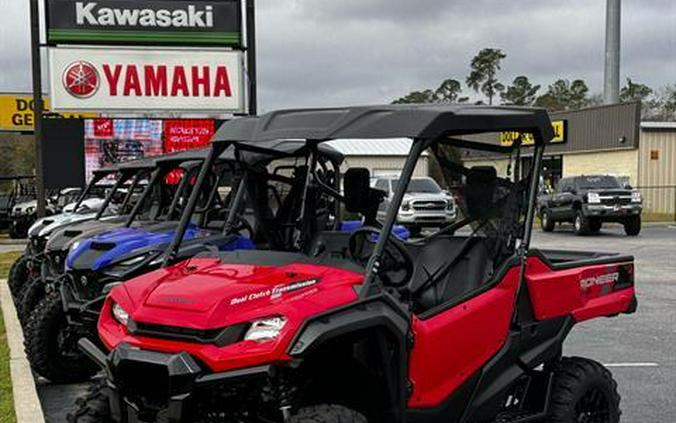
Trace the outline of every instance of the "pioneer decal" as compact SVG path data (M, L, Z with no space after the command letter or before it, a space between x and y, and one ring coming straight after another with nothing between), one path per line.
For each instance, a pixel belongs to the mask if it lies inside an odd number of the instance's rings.
M241 296L231 299L230 306L243 304L252 301L265 298L269 298L272 300L281 298L286 294L290 293L314 286L319 282L319 279L311 279L309 280L294 282L290 284L277 286Z
M221 0L217 1L201 0L192 1L168 0L48 0L48 41L53 44L76 43L85 43L108 44L123 42L127 44L164 44L242 46L241 0Z
M226 51L167 49L148 50L144 49L107 49L67 48L50 48L50 84L53 110L62 110L151 111L155 110L209 112L242 112L244 107L242 58L240 52Z
M618 271L617 272L609 273L585 278L580 281L580 286L582 290L588 290L596 286L606 287L612 285L618 281L620 276Z

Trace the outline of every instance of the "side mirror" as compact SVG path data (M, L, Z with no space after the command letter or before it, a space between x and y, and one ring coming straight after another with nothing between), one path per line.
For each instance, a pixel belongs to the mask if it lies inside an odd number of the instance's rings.
M623 188L627 190L633 190L633 188L629 183L625 183L627 184L624 184Z

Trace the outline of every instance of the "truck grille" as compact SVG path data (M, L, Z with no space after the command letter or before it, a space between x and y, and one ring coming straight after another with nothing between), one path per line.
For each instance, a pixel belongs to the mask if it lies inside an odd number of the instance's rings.
M446 201L434 200L428 201L424 201L420 200L422 201L417 201L412 203L413 209L419 211L441 211L445 210L447 205Z
M608 206L623 205L627 205L631 204L631 197L623 197L616 196L612 197L601 197L601 203L604 205Z

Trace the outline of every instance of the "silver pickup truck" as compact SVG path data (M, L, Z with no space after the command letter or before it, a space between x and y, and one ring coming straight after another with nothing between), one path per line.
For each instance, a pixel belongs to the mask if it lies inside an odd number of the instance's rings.
M442 190L436 182L431 177L419 177L411 179L398 214L397 223L407 227L414 236L419 234L423 228L431 227L437 229L455 221L457 217L456 205L452 195ZM388 208L399 180L398 176L379 176L374 179L373 187L383 191L387 194L386 199L380 206L380 215Z

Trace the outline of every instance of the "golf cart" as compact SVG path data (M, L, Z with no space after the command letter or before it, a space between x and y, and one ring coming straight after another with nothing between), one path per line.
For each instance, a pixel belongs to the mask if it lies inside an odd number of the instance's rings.
M72 422L362 423L367 422L619 422L617 386L608 370L590 359L562 357L562 345L570 330L581 321L633 312L636 308L633 257L610 254L537 250L530 245L538 183L544 149L554 133L546 111L539 109L454 105L410 105L288 110L227 122L216 134L211 153L200 173L198 184L208 175L211 161L225 150L281 139L304 140L312 163L322 142L339 138L364 139L408 137L413 142L384 222L374 219L385 193L370 187L368 169L348 168L343 177L344 195L321 182L306 190L300 215L292 228L297 248L260 251L207 252L185 261L172 260L180 246L198 196L193 192L163 267L114 287L104 302L97 329L105 350L84 338L80 348L104 370L104 375L78 403L79 409L68 418ZM390 233L417 161L425 150L439 165L452 187L458 186L458 221L419 240L405 242ZM507 147L498 144L498 131L530 132L534 139L532 166L522 172L517 164L513 174L498 174L494 167L466 167L456 160L467 149L502 154L520 164L521 141ZM336 224L316 225L313 200L326 197L343 204L347 212L363 214L366 226L347 234L336 231Z

